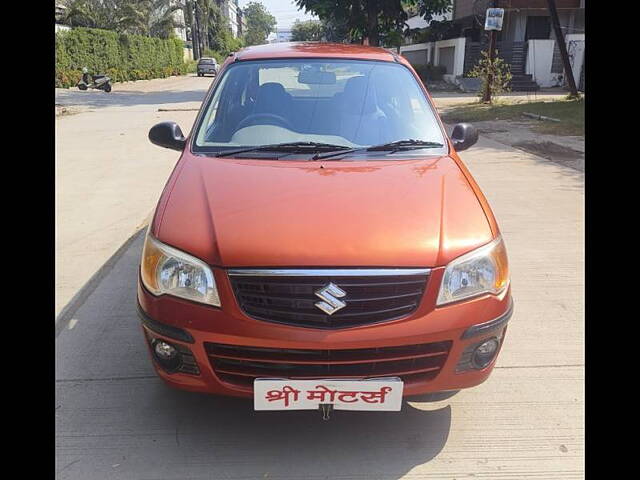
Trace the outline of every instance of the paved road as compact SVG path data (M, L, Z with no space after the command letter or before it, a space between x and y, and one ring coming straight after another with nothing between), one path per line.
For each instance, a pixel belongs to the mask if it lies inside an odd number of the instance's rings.
M116 259L57 338L56 385L56 472L59 479L268 479L416 479L420 478L579 479L584 478L583 225L583 174L482 137L478 145L461 154L489 199L500 222L509 252L516 311L508 330L506 342L493 375L482 385L439 402L412 402L399 413L383 414L336 412L330 422L323 422L317 412L253 413L250 402L172 391L154 376L135 314L135 282L142 237L137 234ZM121 196L139 201L130 190L141 182L148 185L147 211L152 209L176 155L147 163L132 174L131 184L121 185ZM79 124L108 118L117 123L125 117L114 110L118 109L133 117L140 110L130 126L141 131L154 121L154 105L101 107L97 112L76 115ZM127 210L132 202L96 208L101 212ZM130 152L122 150L119 165L134 165ZM80 187L66 178L74 172L65 171L64 183L72 190ZM104 171L98 180L108 183L111 172ZM114 190L105 189L95 196L110 196ZM95 142L98 156L106 144ZM113 141L105 131L102 142ZM131 223L143 223L144 215ZM77 210L75 222L83 216Z
M166 180L179 156L177 152L156 147L146 140L149 128L160 121L175 120L188 133L203 97L212 79L193 76L116 84L112 93L56 89L56 104L74 106L82 113L57 117L56 125L56 316L104 264L146 219L154 207Z

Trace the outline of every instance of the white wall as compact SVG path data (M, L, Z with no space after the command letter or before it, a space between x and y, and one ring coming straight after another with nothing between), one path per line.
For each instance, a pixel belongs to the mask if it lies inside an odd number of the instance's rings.
M551 69L555 40L546 40L539 39L528 41L528 48L525 73L533 75L533 80L537 82L540 87L546 88L560 85L559 74L551 73Z
M582 65L584 60L585 42L585 34L566 34L565 38L568 53L570 58L570 62L572 66L572 70L575 83L578 85L580 77Z
M464 59L466 39L465 37L455 38L456 39L443 40L435 42L433 61L433 65L439 65L439 54L441 48L451 47L455 47L454 60L454 65L453 72L448 74L444 75L444 80L450 83L456 83L456 77L462 75L464 68Z

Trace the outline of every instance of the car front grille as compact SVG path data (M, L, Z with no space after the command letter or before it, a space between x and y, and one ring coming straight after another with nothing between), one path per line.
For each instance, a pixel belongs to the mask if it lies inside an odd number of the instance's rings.
M432 343L390 347L338 350L286 349L255 347L210 343L204 344L214 372L222 381L244 389L251 389L255 378L319 379L338 378L352 379L387 377L399 377L407 384L423 381L434 380L446 362L452 344L451 340Z
M423 295L429 274L429 269L387 269L379 270L355 269L343 270L230 270L229 275L235 295L241 309L250 317L261 320L311 328L338 329L393 320L409 315L416 310ZM347 305L331 314L326 313L315 305L323 300L315 293L332 283L347 295L337 298Z

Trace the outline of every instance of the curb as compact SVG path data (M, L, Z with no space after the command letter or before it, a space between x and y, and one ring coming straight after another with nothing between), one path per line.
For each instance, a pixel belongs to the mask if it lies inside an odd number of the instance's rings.
M146 225L142 225L129 239L127 239L118 249L92 276L71 299L60 312L55 319L55 337L57 338L62 331L67 327L72 317L83 304L86 300L96 289L104 278L113 268L117 262L123 255L131 245L145 231Z

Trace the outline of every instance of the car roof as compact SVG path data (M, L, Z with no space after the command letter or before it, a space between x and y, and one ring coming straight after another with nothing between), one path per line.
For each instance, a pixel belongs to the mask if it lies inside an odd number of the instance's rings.
M353 44L328 43L306 42L285 42L247 47L235 54L235 61L263 59L308 58L342 58L387 61L389 62L400 61L400 57L389 51L382 48Z
M215 58L209 57L200 57L199 61L202 60L214 60L215 62Z

